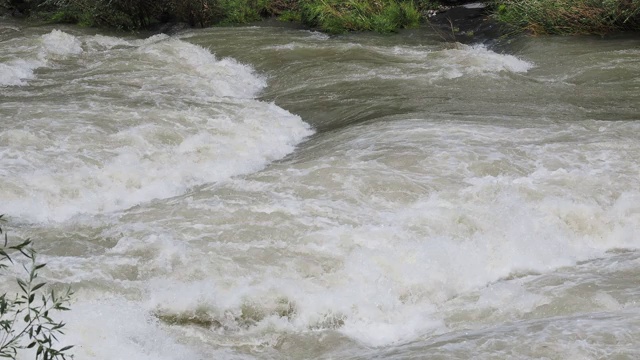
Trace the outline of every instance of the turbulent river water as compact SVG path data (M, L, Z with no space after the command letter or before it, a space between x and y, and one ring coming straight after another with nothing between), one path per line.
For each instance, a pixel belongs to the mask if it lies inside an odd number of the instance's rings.
M390 36L362 34L331 37L315 32L276 26L217 28L151 36L107 35L87 28L35 27L0 19L0 212L7 215L10 239L34 238L42 260L48 264L40 275L56 288L71 286L76 292L70 311L55 316L67 323L63 344L74 344L77 359L640 359L640 41L637 35L610 38L578 37L522 38L492 46L446 43L433 30L421 29ZM0 283L5 292L13 289L10 277Z

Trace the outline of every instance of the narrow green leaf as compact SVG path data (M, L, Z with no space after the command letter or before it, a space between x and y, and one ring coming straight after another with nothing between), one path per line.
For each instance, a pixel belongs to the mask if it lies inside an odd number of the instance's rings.
M17 279L17 282L19 286L20 286L24 293L25 292L26 294L27 290L26 289L27 285L23 280L19 279Z

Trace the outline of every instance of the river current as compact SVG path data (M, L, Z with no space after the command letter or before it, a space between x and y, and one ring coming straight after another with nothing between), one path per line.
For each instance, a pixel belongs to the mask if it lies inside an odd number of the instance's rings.
M630 359L640 358L640 41L637 36L520 38L490 46L445 42L429 28L388 36L361 34L335 36L280 26L233 27L183 31L173 35L110 35L89 29L44 26L32 27L0 19L0 213L6 214L10 239L33 238L45 267L40 275L56 288L71 286L76 292L70 311L55 316L67 323L63 344L74 344L77 359ZM11 277L0 283L5 292L13 289Z

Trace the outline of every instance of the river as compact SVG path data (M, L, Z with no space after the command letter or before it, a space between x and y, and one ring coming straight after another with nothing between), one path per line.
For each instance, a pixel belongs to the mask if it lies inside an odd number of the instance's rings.
M357 34L334 36L282 26L231 27L181 31L173 35L123 35L73 27L29 26L4 20L0 25L0 213L7 214L10 239L33 238L45 267L40 275L58 289L70 285L76 292L70 311L55 316L67 323L63 344L74 344L77 359L628 359L640 357L640 42L639 36L518 38L493 45L448 43L427 27L394 35ZM4 278L0 285L7 290L13 280Z

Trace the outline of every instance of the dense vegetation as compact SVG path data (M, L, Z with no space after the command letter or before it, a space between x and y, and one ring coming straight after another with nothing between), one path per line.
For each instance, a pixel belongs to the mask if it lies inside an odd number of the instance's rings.
M640 0L495 0L496 15L501 21L521 29L525 29L534 34L604 34L616 31L629 30L640 30Z
M372 30L383 33L391 32L404 27L414 27L419 24L421 15L413 2L390 0L381 0L377 1L361 0L344 1L338 0L323 0L319 1L310 1L302 2L300 6L300 14L302 22L313 27L317 27L332 33L341 33L349 30L366 31Z
M276 17L285 21L293 21L331 33L341 33L349 31L374 31L385 33L404 28L417 26L428 10L437 8L442 5L466 2L451 0L0 0L0 9L18 14L27 15L53 22L76 23L85 26L98 26L131 30L152 27L162 23L181 22L201 27L223 24L242 24L258 20L265 17ZM623 30L640 30L640 0L485 0L490 4L497 19L517 29L526 30L535 34L573 34L577 33L600 34Z
M202 27L220 24L241 24L259 20L265 17L277 16L283 20L295 21L333 33L338 33L355 30L372 30L380 32L390 32L405 27L417 26L420 19L419 9L434 6L427 0L188 0L0 0L0 5L24 14L34 14L55 22L77 23L86 26L102 26L130 30L148 28L156 24L171 22L182 22Z

